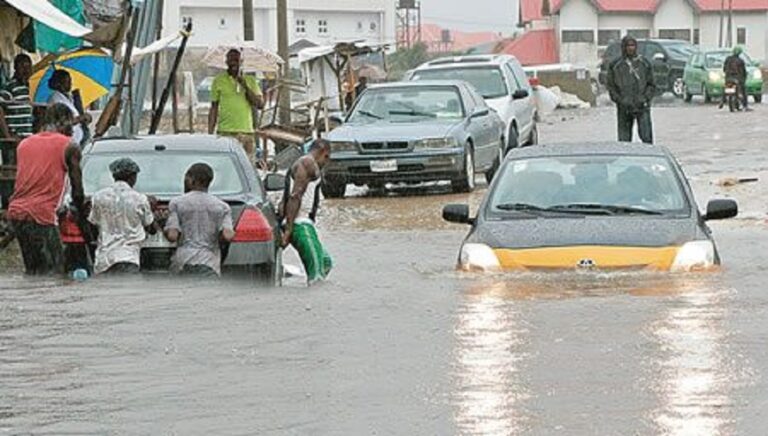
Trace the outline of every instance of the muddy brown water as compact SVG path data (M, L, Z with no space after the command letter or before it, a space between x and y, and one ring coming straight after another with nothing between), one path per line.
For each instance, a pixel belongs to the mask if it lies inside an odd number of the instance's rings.
M768 245L761 183L722 188L713 183L722 176L761 174L759 139L725 141L718 152L703 132L676 143L701 203L714 193L736 197L744 207L745 218L712 224L725 264L721 273L685 275L630 273L471 275L454 272L453 265L466 228L440 222L440 206L450 202L480 203L482 189L470 195L449 194L444 186L410 187L375 193L357 188L350 199L325 202L321 231L337 265L328 281L308 289L294 277L281 289L257 289L235 282L191 283L153 277L117 282L94 279L81 283L52 280L28 280L10 266L0 278L0 434L341 434L465 434L488 435L541 434L634 434L701 435L764 434L768 393L764 375L768 365L768 301L765 288ZM575 139L613 128L612 111L599 110L543 126L541 134ZM658 114L657 137L667 137L674 116L703 126L715 110L709 107L669 108Z

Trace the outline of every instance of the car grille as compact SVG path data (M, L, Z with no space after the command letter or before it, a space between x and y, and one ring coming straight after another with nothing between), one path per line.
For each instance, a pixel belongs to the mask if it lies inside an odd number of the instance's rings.
M388 142L365 142L361 144L362 149L367 151L390 150L404 150L408 149L409 145L407 141L392 141Z
M425 169L424 165L420 164L408 164L402 165L398 165L398 171L391 174L414 172L419 172ZM371 174L372 172L370 168L364 167L353 167L349 169L350 173L355 174ZM389 173L379 173L385 175Z

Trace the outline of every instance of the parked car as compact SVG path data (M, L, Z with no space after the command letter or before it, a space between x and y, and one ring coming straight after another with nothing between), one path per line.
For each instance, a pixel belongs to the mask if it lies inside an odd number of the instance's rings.
M326 197L343 197L348 183L378 187L388 182L420 182L450 180L455 191L465 192L475 189L475 173L484 173L490 181L503 158L504 140L504 123L468 83L456 81L414 81L374 85L365 90L357 100L342 125L327 134L332 148L331 160L326 168L322 190Z
M215 77L211 76L207 76L201 81L197 87L197 97L199 102L203 103L207 103L211 101L211 90L212 84L215 78Z
M737 214L737 204L732 200L710 200L705 214L700 213L689 185L678 163L667 149L657 145L639 146L623 143L598 143L539 146L514 150L507 157L480 206L476 217L470 218L468 205L447 205L442 216L450 222L471 224L471 229L460 250L458 265L463 270L495 271L504 270L633 270L678 271L709 270L720 263L720 257L706 221L730 218Z
M705 102L709 102L714 98L721 98L725 88L725 78L723 70L724 61L733 51L728 49L717 49L713 50L707 50L696 53L691 56L685 67L683 79L684 83L684 99L689 103L694 95L703 95ZM746 94L752 96L755 102L760 103L762 99L763 89L763 76L758 63L752 60L746 52L742 52L741 56L747 66Z
M528 78L521 65L515 57L510 55L474 55L442 58L422 64L410 73L409 80L463 80L471 84L486 101L488 105L496 111L505 123L505 137L507 141L507 150L523 145L530 145L538 143L538 135L536 106Z
M193 163L204 162L211 166L215 175L209 192L231 205L236 235L232 242L222 246L222 274L243 276L271 284L279 284L282 276L281 250L279 246L279 228L274 207L267 199L264 187L239 143L230 138L201 135L173 135L99 140L84 149L82 161L84 189L87 197L114 182L107 166L117 158L128 157L134 160L141 169L135 188L140 192L157 197L162 207L166 207L171 199L184 193L184 174ZM60 221L60 231L69 270L79 267L89 267L86 250L93 252L95 247L86 247L86 241L71 213L67 213ZM175 248L161 233L147 236L141 247L141 271L167 271ZM265 182L274 190L282 190L283 176L274 175Z
M656 85L659 93L670 92L679 97L683 97L683 72L686 64L691 55L696 51L696 47L688 42L680 40L654 39L638 39L638 53L642 55L652 63ZM621 57L621 41L615 41L608 45L603 54L600 66L599 80L600 84L605 85L608 66L615 60Z

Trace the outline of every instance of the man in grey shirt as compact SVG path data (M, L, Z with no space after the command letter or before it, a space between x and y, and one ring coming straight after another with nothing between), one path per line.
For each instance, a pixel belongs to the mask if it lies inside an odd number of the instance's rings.
M169 214L165 229L165 234L168 240L177 243L177 249L173 257L171 267L172 272L188 275L219 276L221 262L220 241L231 241L235 235L233 227L231 208L224 202L207 192L214 177L213 169L205 163L196 163L189 168L185 175L185 194L172 200L169 205Z

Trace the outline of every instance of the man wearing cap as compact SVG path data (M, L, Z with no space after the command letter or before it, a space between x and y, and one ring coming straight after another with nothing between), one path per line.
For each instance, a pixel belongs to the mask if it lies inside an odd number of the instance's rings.
M146 236L146 232L153 234L157 231L152 206L148 197L134 190L140 169L134 161L128 158L121 158L112 162L109 167L115 182L110 186L95 193L92 200L92 207L88 220L99 228L98 244L94 264L94 273L127 274L138 273L140 269L140 247Z
M230 49L226 56L227 71L216 76L211 87L211 107L209 112L208 127L209 134L217 133L220 135L234 137L242 144L246 153L251 161L255 162L255 144L253 118L253 108L261 108L263 104L263 99L260 87L253 76L243 75L241 68L241 53L235 49Z

